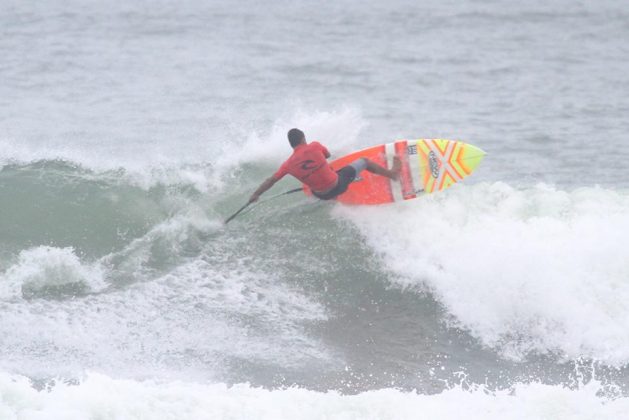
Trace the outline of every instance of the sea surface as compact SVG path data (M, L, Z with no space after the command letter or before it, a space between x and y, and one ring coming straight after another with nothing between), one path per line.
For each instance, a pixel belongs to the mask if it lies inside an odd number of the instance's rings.
M0 0L0 420L236 419L629 419L629 6L625 0L440 1L144 1L49 0L37 2ZM252 191L290 155L286 131L296 126L328 147L335 158L360 148L406 138L449 138L479 145L488 154L474 175L444 192L393 205L349 207L293 194L265 200L226 226L222 221L245 203ZM287 177L262 198L271 197L299 185Z

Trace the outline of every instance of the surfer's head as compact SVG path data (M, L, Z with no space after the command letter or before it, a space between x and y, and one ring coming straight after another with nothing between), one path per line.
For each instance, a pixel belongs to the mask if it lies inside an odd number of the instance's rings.
M304 133L300 130L296 128L294 128L288 131L288 137L290 145L294 148L303 143L305 143L305 137Z

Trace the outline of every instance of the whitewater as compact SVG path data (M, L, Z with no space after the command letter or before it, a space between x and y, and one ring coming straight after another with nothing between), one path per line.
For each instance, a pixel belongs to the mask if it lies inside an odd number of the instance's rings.
M304 2L237 3L186 1L85 2L52 0L41 4L9 3L0 10L0 344L0 419L459 419L623 419L629 410L629 181L626 168L629 98L627 37L629 14L620 0L588 4L534 1L526 4L459 2L339 2L327 5ZM283 179L261 202L226 226L222 223L291 154L285 132L300 127L309 139L321 141L337 157L358 149L403 138L451 138L474 144L488 152L477 172L445 192L393 205L352 208L295 194L263 200L299 185Z

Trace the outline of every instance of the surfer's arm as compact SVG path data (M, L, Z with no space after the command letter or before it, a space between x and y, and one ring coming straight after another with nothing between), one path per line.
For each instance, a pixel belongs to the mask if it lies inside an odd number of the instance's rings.
M265 180L251 196L248 203L252 203L258 200L261 195L269 189L279 180L276 176L277 175L273 175Z

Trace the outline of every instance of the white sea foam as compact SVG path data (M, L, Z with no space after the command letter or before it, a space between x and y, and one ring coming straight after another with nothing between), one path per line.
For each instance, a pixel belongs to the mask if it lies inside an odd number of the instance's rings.
M158 277L149 277L123 288L112 288L106 292L60 301L45 299L22 301L11 295L2 295L11 303L3 306L0 334L3 338L0 353L0 366L35 376L63 375L72 377L90 368L116 374L123 371L127 376L187 377L204 378L221 375L229 360L242 360L248 363L279 364L282 368L317 363L328 363L329 356L325 346L305 332L302 323L327 319L324 308L299 290L288 286L277 279L279 271L253 270L226 255L227 261L195 259L179 264ZM23 261L10 268L6 277L13 280L10 284L64 282L85 276L86 269L69 249L42 249L23 253ZM166 246L176 246L186 239L174 236L186 234L185 224L174 222L162 227ZM136 244L134 251L124 259L132 260L146 258L142 246ZM134 266L131 271L136 272L143 269ZM101 265L111 268L111 262ZM119 272L126 267L115 267Z
M290 117L280 119L273 124L268 134L263 137L253 132L244 142L236 141L231 141L225 146L225 150L231 152L222 163L226 165L238 165L242 163L260 162L264 161L274 163L280 162L291 153L287 138L288 130L295 127L300 128L305 134L308 141L320 141L325 143L336 151L342 151L347 152L349 147L355 145L359 134L366 124L357 110L348 108L335 112L326 112L322 111L310 113L299 111Z
M150 149L144 149L144 145L129 145L120 148L101 150L91 144L69 147L67 142L48 144L18 142L12 139L0 138L0 167L10 164L26 164L43 160L59 160L68 161L99 174L110 173L116 177L121 176L120 169L124 170L124 180L146 189L158 184L169 185L193 185L197 190L205 192L222 188L227 180L244 164L270 165L274 169L292 153L286 135L289 128L298 127L304 131L309 141L318 140L326 144L336 156L359 145L359 134L366 124L357 109L346 108L333 112L318 111L314 112L297 111L292 116L279 119L267 130L256 130L221 141L215 138L208 144L187 144L183 147L178 141L165 142Z
M27 289L33 292L47 288L55 288L74 285L86 288L90 291L98 291L106 286L103 277L103 271L99 264L83 264L72 248L58 248L46 246L41 246L21 251L15 264L10 267L0 278L0 299L10 299L22 296L23 290Z
M297 388L270 390L239 384L230 387L223 384L204 384L189 382L142 382L111 378L101 374L90 373L79 385L70 385L58 382L46 390L37 392L25 377L0 373L0 417L9 420L74 420L97 419L105 420L136 419L168 420L240 419L299 420L303 419L376 420L431 418L436 419L540 419L622 419L629 411L629 399L624 397L614 398L606 396L609 390L594 381L575 389L541 384L518 384L507 390L492 392L481 386L473 386L469 389L458 386L434 395L425 395L393 389L384 389L366 392L356 395L342 395L336 392L318 392Z
M214 185L222 185L222 181L244 164L270 165L272 170L277 168L292 152L287 139L288 130L295 127L300 128L305 134L308 141L320 141L330 148L335 154L349 151L350 146L355 146L359 141L359 134L366 124L359 112L354 109L347 108L336 112L320 112L308 113L300 111L288 118L283 118L276 121L267 134L251 133L242 140L232 140L223 144L220 152L215 155L212 161L215 172L212 180Z
M458 186L449 191L398 205L369 208L337 207L337 212L357 226L369 244L382 258L383 264L398 275L393 281L400 286L428 290L443 304L456 324L468 330L486 345L501 350L504 356L519 359L532 351L541 353L556 352L568 358L589 357L617 365L629 363L629 239L629 196L598 188L582 188L568 193L542 185L520 191L503 183Z

